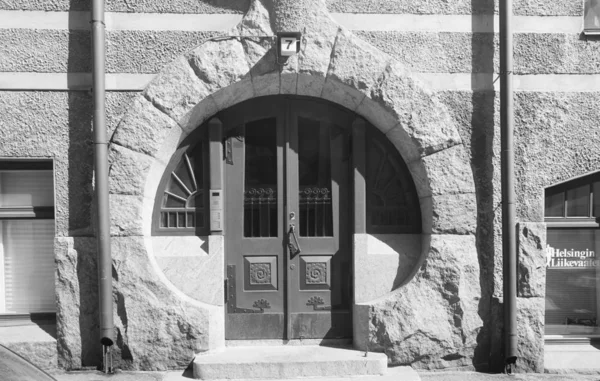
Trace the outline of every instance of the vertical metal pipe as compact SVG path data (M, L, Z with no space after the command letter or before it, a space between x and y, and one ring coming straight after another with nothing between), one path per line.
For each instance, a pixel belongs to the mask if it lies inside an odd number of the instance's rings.
M114 341L112 282L112 263L110 241L110 226L108 176L108 149L105 110L105 39L104 0L92 0L92 24L93 94L94 109L93 120L94 148L95 182L97 209L97 257L99 292L100 336L103 349L103 364L105 373L112 371L112 361L110 349Z
M512 24L512 0L500 0L500 103L501 125L501 162L502 204L503 288L504 324L505 368L508 373L512 372L517 360L516 286L516 234L515 211L514 176L514 159L513 136L514 127L513 94L513 47Z

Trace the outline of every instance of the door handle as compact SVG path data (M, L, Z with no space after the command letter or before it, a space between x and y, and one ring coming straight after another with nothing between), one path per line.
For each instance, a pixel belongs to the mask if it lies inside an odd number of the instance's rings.
M296 229L294 224L290 222L288 233L288 246L290 253L290 255L293 259L293 257L301 252L301 250L296 234Z

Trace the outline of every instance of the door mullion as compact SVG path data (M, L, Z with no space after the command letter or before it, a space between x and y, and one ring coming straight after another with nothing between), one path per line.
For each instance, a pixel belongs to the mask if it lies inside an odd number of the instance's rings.
M286 150L285 154L286 170L285 176L286 182L286 214L284 222L286 235L284 239L284 255L287 261L286 271L287 275L287 307L286 311L287 327L287 339L292 339L292 332L290 306L294 293L294 287L297 287L298 280L297 276L299 269L298 257L292 258L288 246L290 223L294 223L296 228L296 236L299 236L299 225L300 220L298 202L298 191L299 187L298 180L298 128L297 121L289 103L286 103L285 114L285 124L284 128L286 139ZM290 216L293 212L295 216L294 222L290 221Z

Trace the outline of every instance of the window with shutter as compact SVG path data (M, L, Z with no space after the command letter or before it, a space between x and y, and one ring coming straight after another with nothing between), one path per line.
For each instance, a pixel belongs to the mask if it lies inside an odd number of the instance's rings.
M587 35L600 35L600 0L585 0L584 5L584 33Z
M51 162L13 161L0 161L0 262L0 314L11 314L50 313L55 312L55 297L54 276L55 270L53 245L54 239L54 182Z

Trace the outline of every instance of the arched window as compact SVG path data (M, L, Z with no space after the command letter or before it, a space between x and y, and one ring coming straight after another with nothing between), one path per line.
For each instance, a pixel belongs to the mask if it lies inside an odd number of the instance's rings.
M385 233L389 234L398 233L419 233L421 229L421 221L419 201L414 183L407 167L397 150L393 147L385 136L377 130L372 127L367 130L366 155L367 233Z
M419 201L415 186L409 171L398 151L381 132L365 122L364 143L356 146L364 151L365 182L366 216L355 216L366 220L366 232L372 234L416 234L421 232L421 219ZM190 135L175 154L166 169L157 192L153 218L153 235L209 235L209 212L208 208L209 176L207 129L205 124ZM360 117L333 104L286 98L291 110L304 110L299 119L300 137L304 137L299 147L300 165L307 164L310 158L313 167L320 163L329 169L332 164L328 161L318 162L319 155L330 155L329 151L318 151L330 146L316 143L321 135L313 131L308 133L309 126L301 123L309 116L313 118L327 136L340 142L338 155L347 162L351 157L351 122ZM280 136L280 141L273 140L271 144L282 149L290 137L283 133L284 121L283 114L271 106L283 100L274 97L260 116L274 122L269 136ZM224 135L239 134L239 126L246 122L251 131L254 122L245 120L249 111L241 112L237 107L219 113ZM303 197L302 182L313 174L301 172L308 169L317 170L308 165L303 165L294 176L299 176L298 189L291 192L301 192L299 213L309 209ZM321 216L318 212L328 197L318 200L312 197L313 219ZM258 165L259 171L274 172L277 168ZM338 127L329 133L325 133L328 123L337 123ZM253 110L260 105L253 100L243 106ZM274 206L268 215L275 221L278 213ZM225 160L229 160L228 148L224 145ZM269 231L270 237L279 234L277 230ZM339 178L352 179L352 173ZM344 187L352 187L351 183L343 183ZM351 173L352 165L345 165ZM244 143L249 147L250 139ZM223 201L230 206L227 199ZM230 141L226 137L225 144Z
M195 136L195 144L184 145L176 152L168 166L158 189L154 211L153 230L155 235L208 235L208 225L207 206L208 180L207 145L206 140Z

